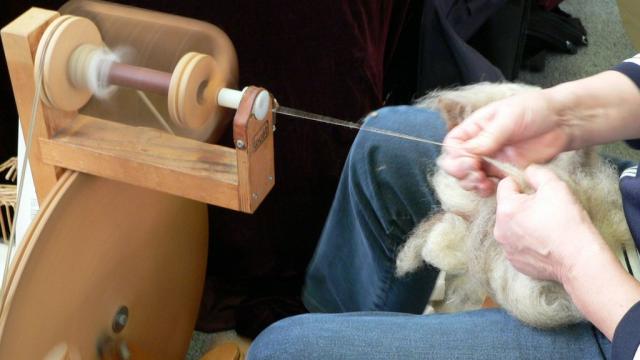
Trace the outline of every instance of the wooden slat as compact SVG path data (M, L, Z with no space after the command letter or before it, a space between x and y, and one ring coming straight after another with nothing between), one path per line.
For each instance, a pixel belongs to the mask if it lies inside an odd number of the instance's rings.
M1 30L2 41L17 107L23 132L26 137L29 132L29 123L31 116L31 110L35 93L34 68L34 58L37 46L42 35L49 23L56 19L60 15L56 12L37 8L32 8ZM49 191L55 184L59 174L57 169L42 162L40 144L34 143L29 155L29 159L37 195L40 202L45 198ZM34 138L47 138L51 133L44 120L43 108L41 106L36 115L36 123L34 131Z
M48 164L75 170L156 190L239 211L237 162L235 150L221 146L204 143L167 134L155 129L128 126L79 114L70 126L61 130L51 139L40 139L43 161Z

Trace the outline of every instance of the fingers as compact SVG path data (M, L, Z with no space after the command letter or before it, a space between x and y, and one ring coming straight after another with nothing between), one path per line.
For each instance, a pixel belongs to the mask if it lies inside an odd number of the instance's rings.
M483 197L488 197L494 193L496 184L494 179L488 178L482 168L483 167L482 160L476 157L468 156L457 157L446 155L438 159L438 166L450 175L458 179L460 187L468 191L472 191Z
M470 139L477 135L482 129L474 123L467 121L472 117L469 117L449 131L449 133L445 137L443 143L452 147L456 147L460 146Z
M459 181L460 186L465 190L474 192L478 195L482 197L487 197L493 195L495 191L496 185L495 181L491 178L487 178L485 174L481 172L472 172L465 178Z
M496 168L485 162L482 157L486 155L493 155L498 152L502 153L506 151L505 144L513 132L512 126L513 122L508 113L501 111L498 103L493 103L478 110L449 132L444 141L445 146L444 155L438 165L446 172L460 181L460 186L466 190L475 192L481 196L490 196L495 192L496 186L495 180L488 177L492 176L501 178L505 175Z
M502 112L498 112L499 107L494 103L479 109L473 113L458 126L452 130L449 136L453 142L458 142L466 151L479 155L488 155L493 153L500 149L506 142L511 133L509 124L513 123L512 119L506 119Z
M513 198L516 195L521 195L521 190L516 182L510 177L506 177L499 182L497 188L496 194L496 198L498 206Z
M437 165L450 175L458 179L463 179L468 176L472 172L480 170L480 162L477 157L467 156L453 156L449 154L445 154L445 156L438 159Z
M495 239L499 243L507 250L509 249L509 240L513 238L511 228L513 218L518 214L520 201L524 195L520 193L521 190L516 182L510 177L502 179L498 184L496 194L496 220L493 233Z
M465 177L459 181L459 185L464 189L468 191L476 191L479 184L483 182L486 178L482 172L476 171L471 172Z
M489 155L498 151L506 142L510 134L505 128L504 123L498 119L495 119L486 126L478 135L472 138L463 145L465 149L475 154L484 155Z
M462 148L468 151L466 143L480 135L485 129L487 124L491 123L495 113L494 106L490 105L477 110L468 117L461 123L450 131L446 136L444 140L445 146L449 146L451 148Z
M543 184L556 181L560 181L558 177L550 170L540 165L532 164L526 168L525 172L525 176L527 181L534 189L534 190L538 190Z

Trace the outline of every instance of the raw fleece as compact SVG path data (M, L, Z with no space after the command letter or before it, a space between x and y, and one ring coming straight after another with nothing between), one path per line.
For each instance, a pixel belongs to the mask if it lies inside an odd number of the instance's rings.
M585 320L561 285L557 282L536 280L520 273L508 261L493 236L496 210L496 197L483 198L460 187L457 180L438 168L434 174L430 174L432 187L441 203L441 208L437 214L423 220L413 231L397 256L396 276L402 276L428 263L446 272L446 290L444 304L435 310L442 312L452 312L479 308L488 295L500 306L525 323L540 328L554 328ZM613 250L624 244L633 242L624 217L616 169L610 162L602 158L592 149L562 153L549 163L545 165L566 182L576 197L586 210L601 235ZM432 108L440 111L451 129L479 107L508 96L537 89L528 85L506 83L500 84L481 83L456 89L434 92L419 101L417 106Z

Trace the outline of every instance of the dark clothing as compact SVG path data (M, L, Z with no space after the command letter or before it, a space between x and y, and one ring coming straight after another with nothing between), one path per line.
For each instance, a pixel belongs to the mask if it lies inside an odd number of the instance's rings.
M638 302L627 312L616 328L613 339L612 354L612 359L631 359L638 354L638 350L640 345L640 302ZM637 166L625 170L622 174L620 182L620 188L622 195L624 209L627 222L637 248L640 248L640 179L637 173ZM635 57L629 59L613 69L627 75L640 89L640 54ZM627 143L636 148L640 148L640 141L636 140L631 140Z

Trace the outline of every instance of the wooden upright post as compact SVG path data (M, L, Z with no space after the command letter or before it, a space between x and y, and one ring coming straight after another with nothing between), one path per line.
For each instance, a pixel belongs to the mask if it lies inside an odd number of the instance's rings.
M25 137L29 134L29 124L32 114L33 101L41 101L35 98L34 62L36 50L39 42L45 30L50 23L60 16L58 12L37 8L31 8L0 31L9 72L13 87L14 95L22 129ZM41 148L36 138L51 138L53 129L48 128L43 107L39 106L37 110L32 146L29 156L30 164L38 199L41 203L57 181L60 173L56 167L43 162Z
M270 104L265 119L259 120L252 114L253 106L257 96L265 89L251 86L246 89L234 118L233 130L236 147L238 172L238 192L240 208L243 212L253 213L275 184L274 148L273 133L273 121L272 104Z

